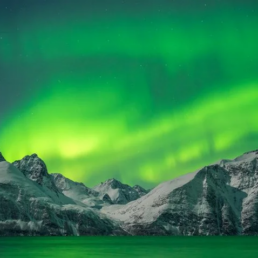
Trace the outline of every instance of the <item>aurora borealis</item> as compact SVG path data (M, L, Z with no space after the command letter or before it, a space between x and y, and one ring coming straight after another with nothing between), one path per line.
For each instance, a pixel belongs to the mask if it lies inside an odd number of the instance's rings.
M231 158L258 147L258 2L249 0L169 1L165 0L153 1L92 0L56 1L25 0L21 1L1 1L0 20L0 149L9 161L19 159L28 154L37 153L46 163L50 172L59 172L72 179L92 186L113 177L129 184L139 184L149 187L194 170L223 158Z

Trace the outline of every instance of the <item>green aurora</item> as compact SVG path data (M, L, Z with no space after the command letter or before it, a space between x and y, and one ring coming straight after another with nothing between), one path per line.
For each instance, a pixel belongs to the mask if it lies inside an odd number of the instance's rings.
M149 187L192 171L223 158L231 158L258 147L258 2L254 1L209 1L197 1L199 5L181 5L164 1L153 1L148 5L145 0L137 6L135 0L123 5L117 1L110 1L110 5L101 0L98 8L90 1L67 1L60 7L61 1L46 1L46 5L31 4L24 7L16 6L15 11L3 13L0 19L0 101L2 111L0 115L0 147L7 159L11 161L36 152L46 163L50 172L59 172L72 179L92 186L113 177L129 184L140 184Z

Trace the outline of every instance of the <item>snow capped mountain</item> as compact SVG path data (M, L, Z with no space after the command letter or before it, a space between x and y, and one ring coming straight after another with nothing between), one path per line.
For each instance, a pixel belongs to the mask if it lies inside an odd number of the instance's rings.
M56 186L53 179L48 173L46 165L43 160L40 159L37 155L38 154L33 154L30 156L25 156L23 159L13 162L13 166L23 173L24 176L30 180L36 183L39 188L48 195L51 196L52 199L57 202L67 199L65 195L61 194L61 193Z
M120 221L127 232L134 235L222 235L251 234L258 234L258 179L258 169L257 165L258 151L254 151L245 154L233 160L223 160L214 165L208 166L194 173L189 174L159 185L146 195L135 201L129 203L123 206L103 207L102 211L115 220Z
M0 236L25 235L118 235L124 233L117 224L110 220L96 209L89 208L76 204L74 200L64 195L55 187L53 187L52 182L49 178L50 176L41 161L34 155L24 158L21 162L15 162L16 166L5 161L0 161ZM21 171L16 167L20 167L23 171ZM35 178L36 174L40 178ZM30 166L36 169L30 169Z
M258 150L241 155L233 160L222 160L191 173L161 184L150 191L146 190L139 186L131 187L114 179L110 179L92 189L88 188L84 184L75 182L59 174L48 174L45 163L35 154L24 158L11 164L6 161L0 153L0 235L123 235L127 234L134 235L258 235Z
M57 191L58 191L54 182L50 175L48 173L46 165L37 155L38 154L33 154L30 156L25 156L23 159L13 162L13 165L19 169L27 178L33 181L38 183L39 185L44 186L52 190Z
M96 192L98 192L100 196L102 196L106 198L110 197L110 198L114 204L125 204L131 201L135 200L139 198L145 194L146 190L145 190L139 186L136 186L136 188L130 187L130 186L126 184L122 184L122 183L115 179L110 179L105 182L93 188Z

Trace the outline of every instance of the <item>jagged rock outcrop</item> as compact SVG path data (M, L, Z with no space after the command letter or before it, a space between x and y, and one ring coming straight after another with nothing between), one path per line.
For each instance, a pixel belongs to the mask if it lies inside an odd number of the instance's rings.
M14 162L12 164L17 168L29 179L44 187L46 187L53 191L58 192L58 190L53 180L53 179L48 172L47 169L46 165L43 160L38 157L37 154L33 154L30 156L26 156L22 159Z
M139 187L137 188L136 186L136 189L126 184L124 184L115 179L110 179L93 188L96 192L98 192L100 196L107 198L108 195L113 203L116 204L125 204L129 202L137 199L144 195L144 189Z
M112 201L108 194L104 194L104 196L102 196L102 200L107 203L112 204L114 203Z

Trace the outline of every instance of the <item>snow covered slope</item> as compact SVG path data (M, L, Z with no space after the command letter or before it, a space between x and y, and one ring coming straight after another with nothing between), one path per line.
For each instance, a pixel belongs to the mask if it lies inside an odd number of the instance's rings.
M258 151L254 151L245 154L233 160L223 160L214 165L208 166L194 173L189 174L159 185L146 195L137 200L122 206L118 205L103 208L102 211L114 219L123 223L123 228L132 235L225 235L248 234L258 234L258 219L257 215L258 211L258 169L257 165Z
M35 156L25 157L26 162L20 162L23 172L19 170L16 166L5 161L0 161L0 236L25 235L115 235L124 234L117 224L107 218L97 210L78 205L70 198L62 194L52 182L44 166L39 166L38 161L35 161ZM28 164L35 168L34 172ZM38 177L33 176L31 175L37 175Z
M144 195L147 191L143 189L143 188L139 186L135 188L131 187L130 186L126 184L122 184L122 183L115 179L110 179L105 182L93 188L96 192L98 192L100 196L105 196L110 198L114 204L125 204L129 202L137 199Z
M105 198L103 201L103 198L99 198L99 193L87 187L82 183L75 182L67 178L60 174L55 173L57 174L51 174L54 180L54 182L57 188L65 195L73 199L73 200L78 201L86 205L91 207L100 208L105 205L108 204L112 203L111 199L106 200Z

